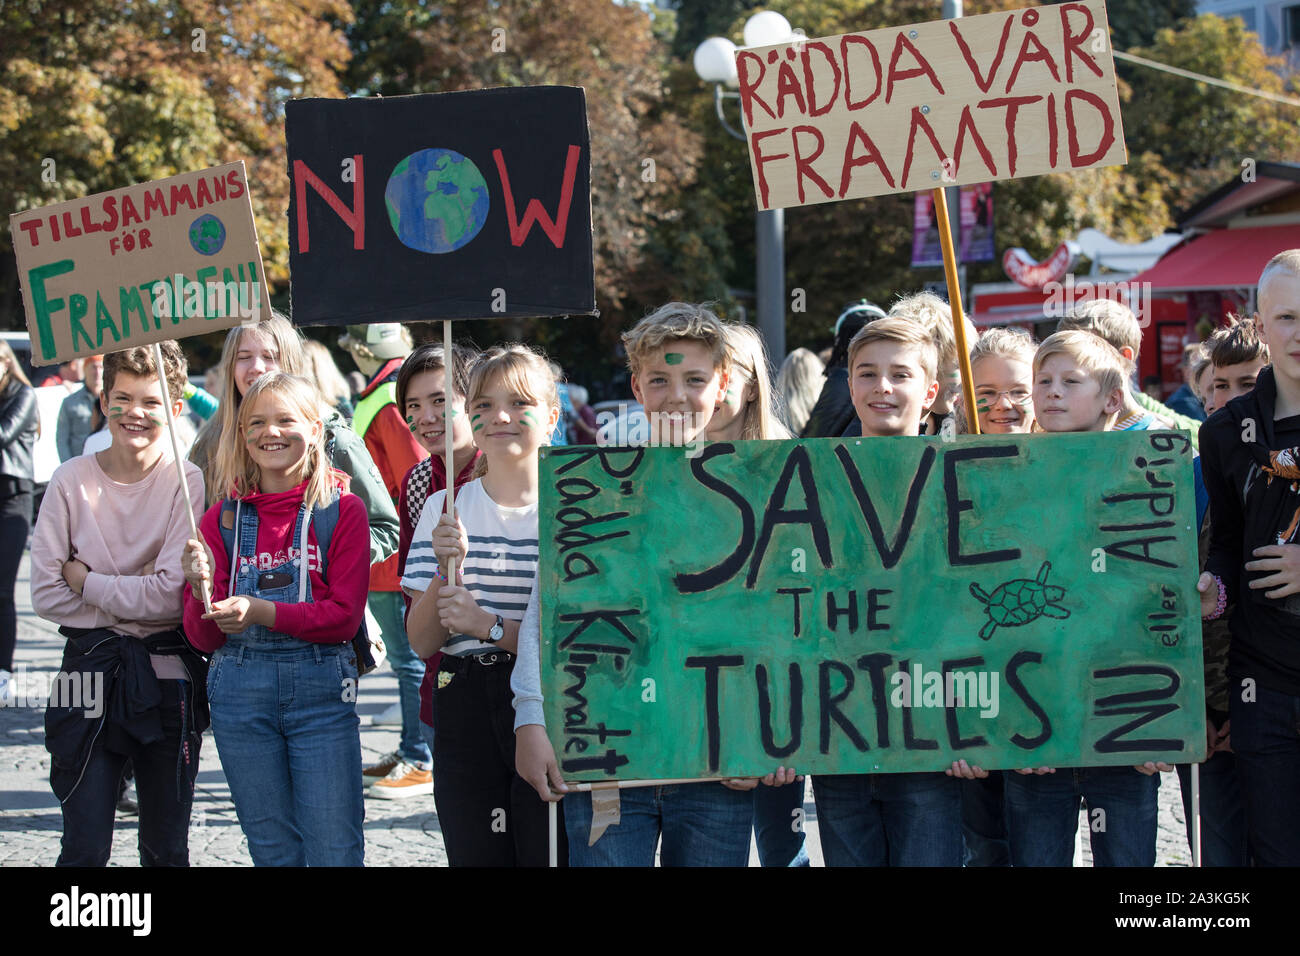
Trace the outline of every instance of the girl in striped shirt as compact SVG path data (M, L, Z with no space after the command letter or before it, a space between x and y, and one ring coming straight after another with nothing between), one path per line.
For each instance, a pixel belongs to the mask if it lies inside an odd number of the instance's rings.
M467 411L476 443L483 452L477 478L461 487L455 498L456 518L445 515L445 491L433 494L424 507L406 562L402 585L412 598L407 627L411 646L422 659L442 650L434 697L435 801L449 862L453 866L546 866L548 859L547 806L515 771L514 714L510 684L519 630L536 578L538 562L538 451L554 430L560 411L555 379L544 357L519 344L485 351L471 373ZM448 560L455 560L455 581L445 581Z

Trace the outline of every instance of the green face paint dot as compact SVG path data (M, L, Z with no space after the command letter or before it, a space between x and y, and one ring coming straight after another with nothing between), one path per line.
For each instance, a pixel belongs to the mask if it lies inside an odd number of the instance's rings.
M681 364L684 359L684 355L680 353L669 352L665 354L665 360L667 364L673 366Z

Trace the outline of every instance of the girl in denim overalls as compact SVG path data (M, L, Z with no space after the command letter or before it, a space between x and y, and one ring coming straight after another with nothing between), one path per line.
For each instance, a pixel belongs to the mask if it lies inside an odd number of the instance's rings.
M186 553L186 626L198 649L213 652L208 679L214 737L251 857L256 865L362 865L363 855L360 725L355 710L357 670L351 642L361 627L369 575L368 525L361 500L340 490L337 473L325 467L319 395L314 383L276 371L262 376L248 391L239 411L239 447L219 449L230 492L203 516L201 542L191 541ZM206 614L196 589L206 581L213 587L213 611Z

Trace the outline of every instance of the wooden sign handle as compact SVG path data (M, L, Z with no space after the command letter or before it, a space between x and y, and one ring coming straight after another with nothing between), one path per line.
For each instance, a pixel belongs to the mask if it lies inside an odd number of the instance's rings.
M443 320L444 368L445 375L444 388L446 414L444 424L446 491L445 500L446 514L455 518L455 472L452 417L455 413L452 399L453 391L453 367L452 324L451 320ZM456 563L454 558L449 560L446 570L446 580L449 585L455 586Z
M156 342L152 345L161 388L174 460L184 501L186 514L193 538L202 542L194 517L192 504L185 472L184 461L181 455L172 412L172 402L166 377L164 362L160 343ZM209 582L205 582L200 589L205 609L208 614L212 613L210 586Z
M937 186L932 191L933 202L937 217L949 298L962 382L962 388L969 434L980 434L969 355L971 343L967 342L955 249L953 245L945 189Z

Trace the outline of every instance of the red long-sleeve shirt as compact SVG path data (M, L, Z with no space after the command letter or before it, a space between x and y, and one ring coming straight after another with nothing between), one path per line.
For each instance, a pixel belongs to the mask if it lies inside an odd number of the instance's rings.
M393 402L384 406L375 414L362 437L370 454L393 501L397 503L403 478L412 468L428 456L407 425L403 414ZM400 573L398 569L398 556L394 554L384 561L376 564L371 569L370 590L389 592L400 591ZM395 376L402 363L401 359L394 359L381 368L358 398L359 402L380 384Z
M321 577L319 555L314 526L309 526L307 556L311 601L303 604L275 602L275 631L310 642L336 645L352 639L360 628L368 592L369 574L369 528L364 505L357 496L344 493L340 501L340 510L327 558L328 581ZM298 542L293 535L295 520L303 499L305 484L283 493L252 493L242 500L256 507L258 516L257 555L258 568L265 570L298 559ZM203 515L199 532L213 555L214 601L230 595L230 559L219 528L221 508L220 501ZM183 627L192 644L201 651L212 652L223 646L227 638L213 622L202 620L203 603L186 584Z

